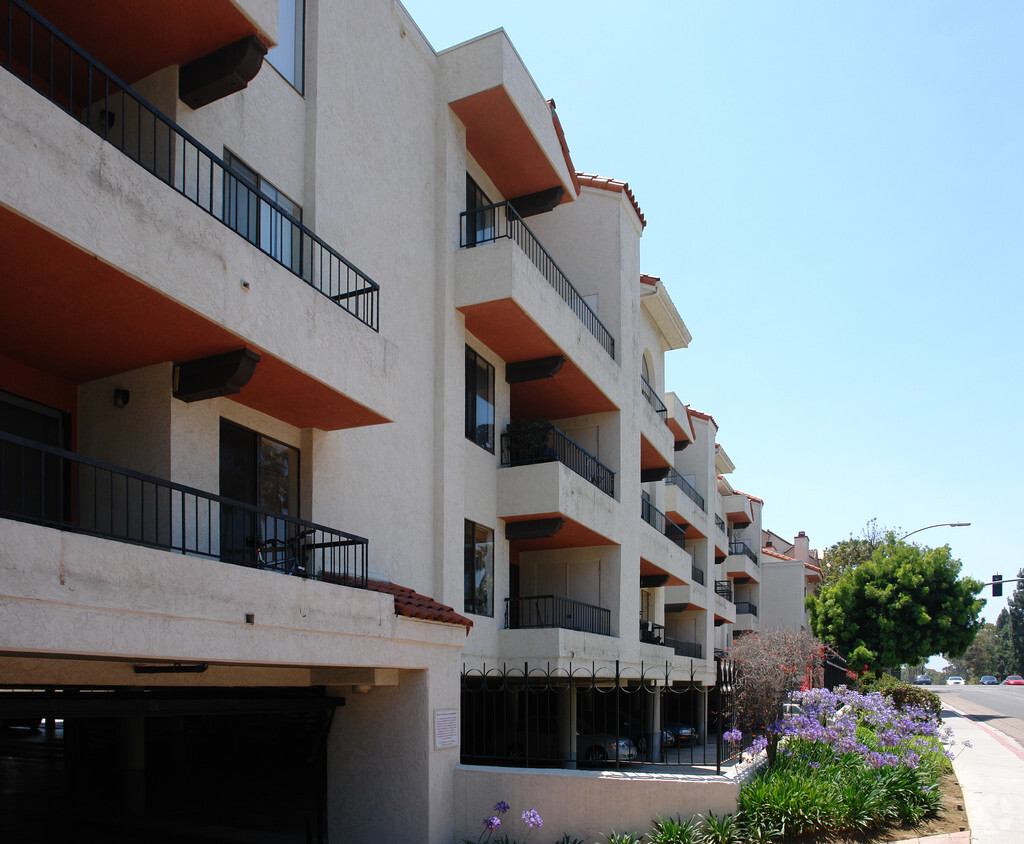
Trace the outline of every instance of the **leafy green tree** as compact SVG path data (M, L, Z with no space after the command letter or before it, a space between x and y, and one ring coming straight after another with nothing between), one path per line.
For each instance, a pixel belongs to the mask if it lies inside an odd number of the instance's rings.
M979 615L985 601L977 597L982 587L981 583L970 578L959 579L962 563L952 557L949 547L925 548L898 540L890 531L868 560L844 572L831 584L824 585L817 595L806 599L813 631L818 638L833 645L847 657L851 668L855 670L865 665L876 671L919 662L935 654L947 653L957 657L963 655L981 626Z
M944 657L960 670L951 673L959 673L969 681L975 683L979 681L981 676L988 674L994 675L999 673L1000 667L997 661L998 634L996 625L986 622L978 632L974 640L966 650L962 658L956 659L944 654Z
M880 546L884 540L886 532L877 525L877 518L872 518L865 525L860 537L855 538L851 533L849 538L836 543L825 550L822 562L822 588L834 582L844 573L870 559L876 548Z
M1024 674L1024 583L1018 580L1016 587L1008 601L1007 609L1009 618L1009 636L1011 645L1012 661L1012 668L1008 673ZM1024 568L1018 572L1018 578L1024 578Z
M1011 619L1009 611L1005 608L999 612L995 626L995 652L994 669L991 673L999 677L1004 677L1009 674L1017 673L1011 634Z

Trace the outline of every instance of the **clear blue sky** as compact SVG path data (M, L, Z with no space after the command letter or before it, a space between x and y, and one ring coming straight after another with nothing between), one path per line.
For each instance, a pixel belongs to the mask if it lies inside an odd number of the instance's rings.
M971 528L929 530L914 539L934 546L949 542L968 574L986 582L995 571L1012 578L1023 564L1021 521L1024 319L1024 3L916 0L856 2L520 2L513 4L407 0L406 6L437 51L503 26L545 97L554 98L576 168L629 181L648 220L641 247L642 269L662 278L694 338L689 349L670 353L666 385L686 403L717 418L720 441L736 464L732 485L765 499L765 525L785 537L804 529L818 548L860 532L869 518L907 531L939 521L971 521ZM989 599L984 615L993 622L1005 599Z

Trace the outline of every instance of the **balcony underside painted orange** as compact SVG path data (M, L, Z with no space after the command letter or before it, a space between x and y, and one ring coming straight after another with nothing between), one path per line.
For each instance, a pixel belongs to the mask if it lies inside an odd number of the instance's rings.
M29 5L59 30L125 82L132 84L156 71L169 66L184 64L249 35L260 35L266 43L270 40L229 0L103 0L99 2L69 2L65 0L29 0Z
M673 433L676 442L692 442L693 439L688 430L680 424L679 420L674 417L668 417L666 421L668 426Z
M466 128L466 145L468 151L484 170L506 200L562 185L562 180L503 86L497 86L451 103L450 107ZM574 192L566 190L561 201L566 202L575 198Z
M671 467L671 462L655 448L645 436L641 433L641 469L651 469Z
M670 586L689 585L678 577L671 574L652 562L640 557L640 576L655 575L664 575L668 576L668 581L663 585Z
M512 418L558 419L617 410L616 406L569 358L555 377L510 385ZM562 350L547 336L514 299L508 298L459 308L464 315L467 330L496 353L507 363L511 363L564 354ZM566 318L576 319L567 309Z
M510 549L519 552L582 547L605 546L617 544L606 537L558 513L542 513L503 519L507 523L552 518L567 518L562 527L553 537L543 539L515 540L509 542Z
M0 354L65 382L78 384L157 363L186 361L247 346L262 355L252 379L234 400L301 428L310 427L331 430L386 422L385 418L254 345L106 263L6 209L0 211ZM363 329L339 308L338 319L351 321L353 331Z

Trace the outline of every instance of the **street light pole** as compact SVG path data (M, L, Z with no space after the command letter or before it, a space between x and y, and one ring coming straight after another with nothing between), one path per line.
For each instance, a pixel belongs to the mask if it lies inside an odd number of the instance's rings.
M940 523L926 526L910 532L900 537L898 541L902 541L914 534L926 530L938 527L959 527L970 526L971 522L955 522L953 523Z

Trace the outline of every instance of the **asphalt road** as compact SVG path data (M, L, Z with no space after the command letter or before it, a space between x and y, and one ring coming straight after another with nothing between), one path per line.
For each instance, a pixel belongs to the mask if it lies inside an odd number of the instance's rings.
M990 686L971 685L967 686L933 686L928 688L939 695L944 706L948 705L979 722L987 724L1011 738L1024 748L1024 686Z

